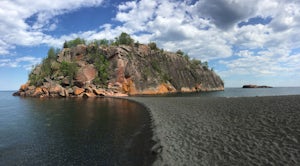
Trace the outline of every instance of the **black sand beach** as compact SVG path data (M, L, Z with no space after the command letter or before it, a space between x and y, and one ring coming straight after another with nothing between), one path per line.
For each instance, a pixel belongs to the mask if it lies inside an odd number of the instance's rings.
M162 147L162 151L154 165L245 165L300 165L300 96L274 96L272 97L246 97L242 98L188 97L136 97L128 98L142 103L149 108L154 122L154 139L157 139Z

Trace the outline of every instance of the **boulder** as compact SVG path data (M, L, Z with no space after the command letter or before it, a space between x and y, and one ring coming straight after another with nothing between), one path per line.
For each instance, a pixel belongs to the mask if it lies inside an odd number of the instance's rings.
M85 92L89 93L93 93L93 89L90 87L86 87L85 90Z
M81 67L78 71L75 77L75 84L80 87L83 87L86 83L90 83L93 79L94 80L97 74L97 72L95 68L94 69L94 65L88 65Z
M62 86L61 86L58 84L54 83L50 85L49 92L51 94L57 94L61 93L62 89L63 89Z
M15 92L14 91L13 96L21 96L21 92L19 91Z
M74 60L78 61L83 59L84 55L88 54L87 53L87 46L83 44L80 44L75 47L71 48L71 58Z
M93 93L83 93L83 96L81 97L86 98L93 98L97 96Z
M21 84L20 91L26 91L29 86L29 83L27 83L22 85Z
M64 61L69 62L71 62L71 53L70 48L64 48L58 55L57 61L60 62Z
M23 96L32 96L33 92L34 94L34 89L29 89L25 91L25 95Z
M193 92L194 91L190 88L186 87L182 87L180 91L185 93L189 92Z
M68 94L73 94L74 92L72 88L68 88L67 90Z
M128 95L123 93L117 92L118 93L114 93L113 96L116 97L127 97Z
M28 86L28 88L26 89L30 90L34 90L36 87L32 85L33 86Z
M43 91L45 97L48 96L49 96L49 92L46 87L42 87L42 91Z
M34 94L33 92L32 96L37 97L41 96L43 93L44 95L44 93L41 87L38 87L34 90Z
M68 91L65 89L63 87L59 93L60 96L63 97L68 97L69 95Z
M69 77L64 77L61 82L61 85L66 86L70 85L70 81Z
M101 88L97 89L94 88L93 90L93 94L94 93L97 95L101 96L105 96L106 93L104 89Z
M73 91L74 95L78 96L78 95L82 94L85 90L86 89L80 88L75 86L74 88L73 86Z

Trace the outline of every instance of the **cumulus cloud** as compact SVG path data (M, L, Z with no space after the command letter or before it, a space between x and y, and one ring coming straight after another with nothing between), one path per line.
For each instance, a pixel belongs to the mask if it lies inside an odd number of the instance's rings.
M73 11L82 7L88 7L97 6L101 4L103 0L63 0L65 1L57 0L46 1L26 0L2 0L0 3L0 34L1 38L0 45L0 55L8 54L10 49L17 45L23 45L28 46L37 45L43 43L48 44L46 39L51 39L51 36L47 35L42 31L46 30L55 30L56 22L50 19L56 16L62 14Z
M209 0L187 1L166 0L162 1L156 0L143 0L123 2L116 6L116 14L112 22L118 21L118 25L110 22L99 26L100 28L76 33L63 35L56 38L45 34L44 31L50 31L55 29L59 20L55 20L55 16L76 10L82 7L99 6L103 0L90 0L62 1L58 0L48 1L29 1L16 0L12 1L0 1L0 55L6 54L17 45L37 45L42 43L60 47L63 41L79 37L89 40L106 38L111 39L123 32L127 32L137 41L144 43L152 41L157 43L159 47L172 51L182 50L191 57L215 62L214 66L224 66L219 70L222 75L246 74L275 75L276 73L287 72L291 74L299 73L300 53L292 50L299 50L300 40L300 1L296 0L250 0L246 1L232 0Z
M230 0L226 1L222 0L204 0L202 1L198 1L195 6L195 14L197 14L201 17L205 17L212 20L212 22L216 24L219 28L226 30L232 27L237 23L252 16L255 12L257 2L253 0L242 1L236 0Z

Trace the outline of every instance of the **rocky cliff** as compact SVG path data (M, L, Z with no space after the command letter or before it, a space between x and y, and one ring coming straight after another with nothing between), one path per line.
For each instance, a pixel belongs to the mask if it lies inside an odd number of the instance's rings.
M29 76L29 81L25 84L21 86L19 91L13 95L40 97L55 97L60 96L64 97L75 96L85 97L106 96L117 96L172 93L179 92L213 91L220 90L224 90L224 84L220 77L214 72L203 66L197 61L193 61L177 53L168 52L148 45L140 44L136 43L131 45L97 45L93 44L87 45L80 44L71 48L65 48L55 54L54 58L47 58L39 65L34 68Z

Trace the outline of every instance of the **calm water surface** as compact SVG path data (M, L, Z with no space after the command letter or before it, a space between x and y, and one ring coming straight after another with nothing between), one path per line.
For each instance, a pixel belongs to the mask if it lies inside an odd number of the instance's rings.
M177 94L174 96L182 97L180 96L185 97L189 96L194 97L219 97L245 97L264 96L273 96L292 95L300 95L300 87L276 87L272 88L225 88L225 90L224 91L208 92L193 93L181 94ZM175 95L171 95L169 96L173 96Z
M0 92L0 165L122 165L149 165L154 160L154 156L150 154L150 150L152 143L150 140L152 135L150 125L150 119L148 114L144 107L128 100L106 98L88 99L39 99L15 97L11 96L12 92Z

